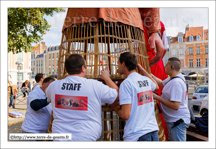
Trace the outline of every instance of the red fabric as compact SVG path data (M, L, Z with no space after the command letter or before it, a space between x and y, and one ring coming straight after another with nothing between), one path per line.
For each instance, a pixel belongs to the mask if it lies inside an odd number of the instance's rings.
M160 33L161 31L161 37L163 37L163 32L165 31L165 27L163 23L163 22L160 21L161 28Z
M101 22L104 20L107 22L120 22L131 26L141 28L139 29L143 30L141 18L140 13L138 8L68 8L67 14L63 25L62 32L67 28L73 25L74 24L79 24L93 22ZM143 10L144 16L148 14L150 15L146 17L148 17L153 21L147 21L148 25L150 25L149 29L154 29L159 27L155 26L151 24L157 24L155 23L157 16L159 12L159 8L147 8ZM156 15L151 15L154 14Z
M160 33L161 31L161 39L163 36L163 34L165 30L165 26L164 26L163 22L160 21L161 28ZM164 49L163 57L161 58L163 58L166 53L166 49Z
M162 57L161 60L159 62L149 68L151 68L151 73L155 76L161 79L162 80L166 79L168 77L166 73L165 72L164 63L163 65ZM146 41L147 50L149 58L149 62L150 62L152 58L156 55L155 50L153 50L151 49L149 44L148 41L149 36L148 36L146 27L144 26L144 22L143 25L145 36L145 43ZM169 140L168 137L168 132L166 124L163 117L162 113L160 113L160 116L164 130L164 131L166 138L167 142ZM155 91L160 97L161 95L161 93L163 88L159 87L160 88L156 91ZM164 25L162 23L161 25L161 31L162 33L165 29ZM157 101L160 109L161 109L160 103L161 102Z

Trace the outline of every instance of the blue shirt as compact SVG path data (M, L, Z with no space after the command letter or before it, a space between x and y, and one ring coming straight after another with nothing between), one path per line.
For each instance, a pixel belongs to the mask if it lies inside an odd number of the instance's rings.
M135 72L133 73L132 73L121 83L119 91L119 99L120 105L129 104L131 104L131 112L130 117L127 121L126 119L126 124L124 128L124 141L136 141L142 136L146 134L154 131L159 130L155 116L154 103L153 98L152 91L154 91L156 87L156 85L152 80L145 76L143 76Z

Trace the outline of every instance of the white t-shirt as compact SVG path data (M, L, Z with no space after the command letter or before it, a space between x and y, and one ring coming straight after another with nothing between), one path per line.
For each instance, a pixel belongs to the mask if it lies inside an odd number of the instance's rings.
M168 40L167 38L166 31L164 30L162 38L162 42L164 46L164 48L166 51L169 47Z
M48 99L51 99L52 106L54 119L52 127L52 133L71 133L72 137L71 141L96 141L100 137L102 129L101 122L101 105L106 103L111 104L114 102L117 97L117 90L109 87L98 81L77 76L69 76L64 79L55 81L50 84L46 91Z
M32 88L32 90L37 87L41 87L41 85L37 83L36 82Z
M146 134L154 131L159 130L155 116L154 103L153 98L152 91L154 91L156 87L156 85L152 80L145 76L143 76L135 72L133 73L132 73L121 83L119 93L119 99L120 105L129 104L131 104L131 112L130 117L127 121L126 119L126 124L124 128L124 141L136 141L142 136Z
M161 103L161 106L164 119L167 122L175 122L181 118L183 119L185 123L190 124L190 115L188 107L188 100L186 84L182 81L186 79L184 77L180 72L177 76L182 78L183 79L177 78L175 78L170 81L170 77L161 82L164 86L161 97L167 100L172 101L176 101L181 103L179 108L177 111L170 108L169 108Z
M37 133L46 133L48 128L51 115L51 113L49 109L47 107L51 105L48 105L42 108L37 111L34 111L30 106L31 101L35 100L36 99L45 99L46 97L45 93L42 91L40 87L35 87L30 93L27 100L27 110L26 112L24 121L21 128L22 128L22 130L26 132Z

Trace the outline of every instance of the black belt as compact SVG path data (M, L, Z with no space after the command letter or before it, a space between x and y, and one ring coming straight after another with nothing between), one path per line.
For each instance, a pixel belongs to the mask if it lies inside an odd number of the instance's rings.
M182 119L177 120L175 123L174 121L174 126L172 128L176 127L177 126L183 122L185 121Z

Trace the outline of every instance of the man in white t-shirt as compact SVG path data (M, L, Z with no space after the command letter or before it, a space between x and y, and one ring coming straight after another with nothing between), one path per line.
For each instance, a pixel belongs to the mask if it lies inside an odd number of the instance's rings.
M65 68L69 75L64 79L58 80L50 84L46 92L47 97L51 100L54 120L52 126L52 133L71 133L71 141L96 141L101 135L102 130L101 119L101 105L106 103L111 104L115 101L118 96L118 88L116 84L110 79L108 71L101 71L101 79L103 79L107 85L104 85L103 83L96 80L84 78L86 74L87 70L85 60L81 55L77 54L71 54L65 61Z
M120 55L118 62L118 72L121 74L125 74L127 78L121 83L119 91L119 104L117 101L111 106L115 111L122 119L126 120L126 124L124 128L124 136L123 134L124 141L159 141L158 132L159 129L157 123L154 110L154 103L152 93L152 91L156 90L159 88L157 84L148 73L145 72L141 65L137 64L136 56L129 52L125 52ZM141 75L136 72L137 67L142 75ZM120 102L120 107L119 105Z
M35 77L35 80L36 82L32 88L32 90L36 87L41 87L42 84L44 79L45 79L45 77L43 73L37 73Z
M163 81L158 78L154 76L153 77L160 87L164 87L162 91L162 93L161 97L156 95L157 94L153 94L154 99L159 100L161 103L162 113L168 129L169 139L171 141L186 141L186 131L189 126L190 122L190 115L188 107L188 102L187 89L184 76L179 72L181 67L181 62L178 58L174 57L170 57L172 58L169 58L167 63L165 67L165 70L166 74L170 76L170 77L164 80Z
M46 97L45 92L46 88L48 87L51 82L55 81L55 78L51 77L48 77L44 79L41 87L37 87L32 91L30 93L27 100L27 110L26 112L24 121L21 128L23 133L46 133L48 128L51 115L51 109L50 107L51 105L49 101Z

